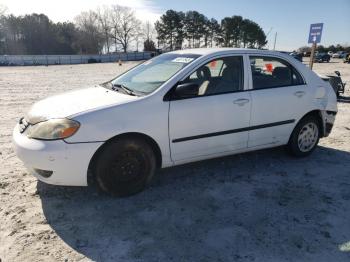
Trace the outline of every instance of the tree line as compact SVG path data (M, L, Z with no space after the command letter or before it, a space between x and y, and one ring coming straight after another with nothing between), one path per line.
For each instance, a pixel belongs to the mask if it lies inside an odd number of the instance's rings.
M350 53L350 46L345 46L338 44L336 45L331 45L327 46L319 45L317 46L316 51L320 52L321 53L327 53L330 51L334 53L341 51L346 51L344 52ZM311 47L307 46L303 46L297 49L299 50L296 50L300 53L307 53L311 52Z
M251 20L245 19L241 16L224 17L220 23L214 18L209 19L204 15L196 11L181 12L181 11L168 10L165 14L160 17L160 20L155 23L155 28L157 32L158 44L161 46L171 50L184 48L211 47L215 46L226 47L240 47L261 48L267 44L265 33L259 25Z
M209 19L204 15L196 11L180 12L172 10L166 11L154 25L149 22L143 22L138 19L131 8L117 5L106 6L80 13L73 22L61 22L55 23L43 14L30 14L22 16L16 16L12 14L7 15L4 7L0 8L0 54L27 54L31 55L38 54L96 54L118 52L126 52L132 50L137 50L153 51L157 48L168 50L187 48L210 47L218 46L227 47L240 47L261 48L267 43L265 33L259 25L251 20L239 16L225 17L219 22L213 18Z
M139 43L143 40L149 40L153 37L150 23L143 23L137 19L132 8L114 5L113 6L100 8L80 13L73 22L54 23L45 14L33 14L21 16L9 15L0 15L0 54L94 54L107 53L121 51L125 52L130 49L130 44L133 42L138 50Z

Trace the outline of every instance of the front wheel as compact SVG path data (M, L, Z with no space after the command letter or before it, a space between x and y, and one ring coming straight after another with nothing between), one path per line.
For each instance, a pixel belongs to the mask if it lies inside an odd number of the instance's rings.
M316 147L319 141L320 135L320 128L319 121L315 117L311 116L307 116L300 121L296 126L290 138L288 145L289 152L293 155L299 157L303 157L308 155L312 153L312 152Z
M135 194L143 190L147 185L149 183L155 172L156 166L156 157L150 145L142 139L138 138L125 138L110 142L103 147L96 160L94 171L95 171L95 178L100 189L110 194L121 197Z

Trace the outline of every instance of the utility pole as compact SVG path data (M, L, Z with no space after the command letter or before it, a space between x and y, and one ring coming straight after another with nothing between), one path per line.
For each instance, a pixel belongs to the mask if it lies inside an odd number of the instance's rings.
M274 39L274 43L273 50L275 50L276 45L277 33L276 31Z

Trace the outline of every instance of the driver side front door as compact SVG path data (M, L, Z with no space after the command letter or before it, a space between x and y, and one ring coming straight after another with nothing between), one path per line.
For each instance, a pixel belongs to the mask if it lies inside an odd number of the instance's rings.
M182 83L197 81L199 87L198 94L192 97L180 98L174 98L170 100L169 121L169 140L172 160L178 163L192 160L208 158L231 153L236 150L247 148L248 138L248 130L250 118L251 99L250 92L244 92L248 83L244 68L243 56L229 56L215 59L201 66L183 81Z

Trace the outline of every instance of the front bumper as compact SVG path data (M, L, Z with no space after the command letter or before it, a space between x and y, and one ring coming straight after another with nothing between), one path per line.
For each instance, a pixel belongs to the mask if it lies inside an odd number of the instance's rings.
M104 142L84 143L79 143L69 144L61 140L47 141L32 139L28 138L26 135L19 132L19 125L17 124L13 132L13 143L15 151L17 155L32 174L40 180L49 184L73 186L87 186L87 172L90 161L93 155L102 144ZM52 171L52 173L48 178L41 175L34 169L47 170Z

